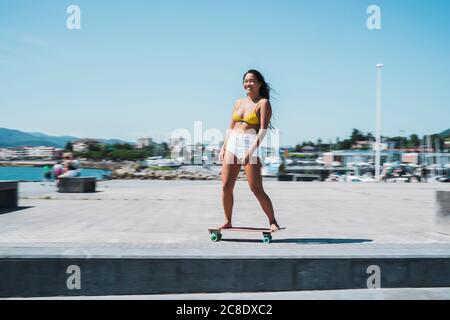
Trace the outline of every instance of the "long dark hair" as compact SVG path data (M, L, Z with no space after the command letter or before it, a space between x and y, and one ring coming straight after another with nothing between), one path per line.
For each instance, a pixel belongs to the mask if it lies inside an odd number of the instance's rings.
M244 82L246 75L250 73L253 74L261 85L259 94L261 97L266 99L270 101L270 94L272 89L270 85L265 80L263 76L259 71L253 69L249 69L244 75L243 78L243 82ZM274 129L270 119L269 124L269 129ZM272 117L273 115L273 110L272 112Z

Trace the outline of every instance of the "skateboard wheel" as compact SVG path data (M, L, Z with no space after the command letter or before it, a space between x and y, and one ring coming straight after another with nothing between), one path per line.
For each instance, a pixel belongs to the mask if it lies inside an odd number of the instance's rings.
M272 241L272 237L270 236L264 236L263 241L265 243L271 243Z
M213 242L217 242L220 241L221 237L221 234L215 233L211 233L211 239Z

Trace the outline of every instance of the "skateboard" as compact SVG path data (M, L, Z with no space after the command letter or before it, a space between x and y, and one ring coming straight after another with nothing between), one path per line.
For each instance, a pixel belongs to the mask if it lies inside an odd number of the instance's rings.
M231 227L233 228L226 229L210 228L208 229L210 236L211 240L214 242L219 242L222 238L222 233L227 232L259 232L263 234L263 243L271 243L272 241L272 233L273 233L270 229L266 228L241 227ZM281 231L287 228L284 227L275 232Z

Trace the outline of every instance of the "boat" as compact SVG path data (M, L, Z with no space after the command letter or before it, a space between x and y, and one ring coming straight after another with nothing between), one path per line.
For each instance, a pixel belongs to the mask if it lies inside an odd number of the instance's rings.
M144 159L144 164L147 166L153 166L166 167L177 168L181 166L183 164L173 159L166 159L161 156L157 156L155 157L148 157L145 161Z
M262 176L269 177L276 177L279 175L279 171L280 167L282 164L282 159L279 157L266 157L263 162L263 165L261 171Z
M363 176L357 175L350 174L343 176L344 181L347 182L353 183L364 182L376 182L376 180L370 175L361 175Z

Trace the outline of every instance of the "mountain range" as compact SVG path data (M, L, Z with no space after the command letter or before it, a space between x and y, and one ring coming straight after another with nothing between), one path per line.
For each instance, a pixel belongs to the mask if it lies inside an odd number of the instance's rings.
M50 146L64 148L67 142L72 141L79 140L80 138L72 136L52 136L37 132L25 132L13 129L0 128L0 147L8 147L31 146ZM95 139L101 142L106 144L125 143L131 143L117 139Z
M439 134L442 138L450 137L450 129L448 129L444 131Z

